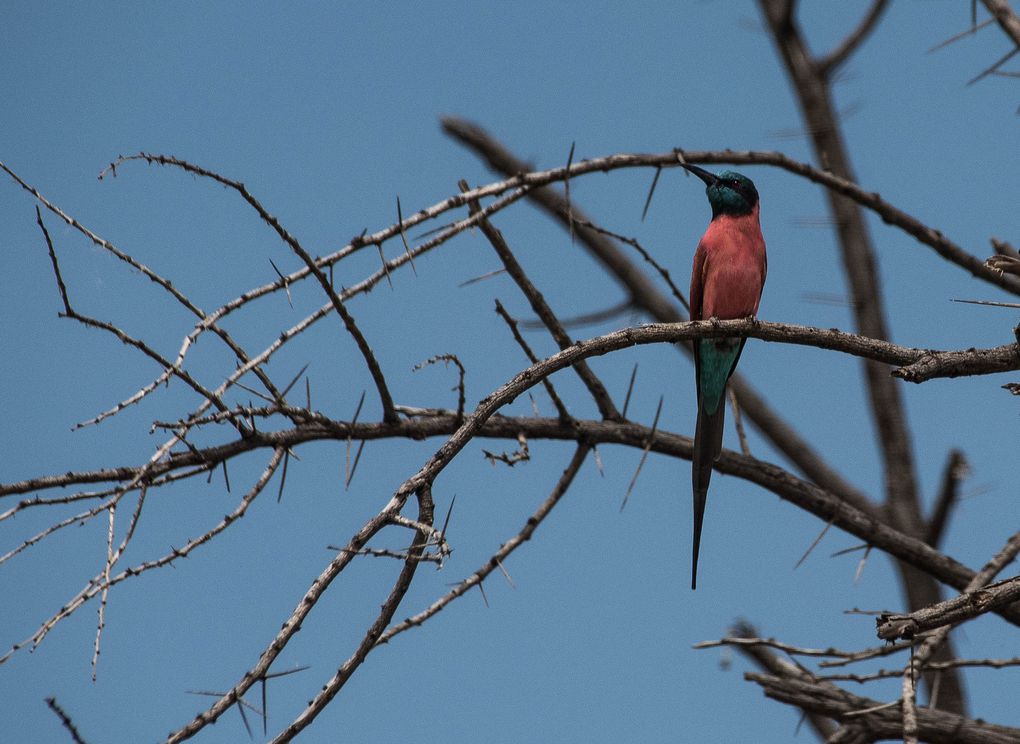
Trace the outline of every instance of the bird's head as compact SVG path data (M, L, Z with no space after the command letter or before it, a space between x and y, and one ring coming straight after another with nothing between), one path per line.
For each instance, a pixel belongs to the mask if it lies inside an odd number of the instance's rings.
M706 192L713 211L713 219L721 215L737 216L750 214L759 201L758 193L752 181L742 174L727 170L717 176L697 166L681 163L682 167L700 178L706 185Z

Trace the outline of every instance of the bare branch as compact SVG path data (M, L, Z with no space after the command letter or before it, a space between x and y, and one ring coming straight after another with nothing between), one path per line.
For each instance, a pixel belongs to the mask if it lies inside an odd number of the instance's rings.
M952 599L906 614L883 614L877 619L878 637L884 640L911 639L919 633L952 624L957 624L994 610L999 607L1010 604L1020 599L1020 577L1014 577L958 596Z
M962 451L953 449L950 453L944 470L942 484L933 509L932 515L928 521L925 541L935 547L939 545L944 534L952 507L957 503L960 484L970 471L966 458Z
M495 302L496 311L504 320L508 326L515 340L522 349L531 363L535 365L539 361L519 331L517 321L510 316L498 299ZM568 410L557 393L550 380L547 378L542 381L544 387L559 415L562 420L566 421L572 418Z
M379 613L355 651L340 667L301 714L283 731L273 739L273 744L281 744L292 740L324 710L377 644L409 587L419 563L428 536L419 528L415 533L408 551L408 556L394 585ZM424 485L418 491L418 521L431 531L433 520L433 505L430 485Z
M570 347L532 365L504 386L515 397L555 372L580 360L639 345L731 336L751 337L774 342L789 343L839 351L899 367L892 374L917 382L942 377L991 374L1020 369L1020 353L1015 343L992 348L955 351L937 351L906 347L835 330L745 319L728 321L701 321L673 324L652 324L624 329L602 336L576 342ZM182 467L206 465L258 447L274 446L283 441L290 445L325 436L346 436L349 430L340 423L310 414L304 409L282 409L304 416L308 422L331 427L327 433L312 426L299 428L297 437L282 437L280 432L255 432L248 439L202 450L201 456L188 452L178 453L168 460L153 461L146 469L147 476L157 477ZM73 484L131 480L139 476L138 468L122 467L36 478L9 484L0 484L0 496L65 486ZM374 439L400 430L420 437L420 431L405 421L388 425L373 425Z
M805 122L810 132L816 159L828 171L848 183L856 180L833 101L828 63L814 61L796 21L772 0L759 0L776 46L789 76ZM880 364L868 360L864 365L864 377L883 468L886 513L893 525L911 535L923 535L925 526L921 511L911 433L900 391ZM888 339L889 334L879 272L871 237L862 209L863 203L846 198L846 194L830 188L826 195L833 218L844 270L853 300L852 309L858 331L871 338ZM900 578L911 608L915 609L939 600L941 596L936 582L909 566L899 565ZM943 694L941 703L945 709L962 714L967 710L961 677L950 671L942 679ZM905 695L904 719L908 719L907 699ZM944 648L944 657L952 656L951 648ZM906 380L914 373L913 369L904 372Z
M765 671L781 676L796 676L805 675L810 678L808 674L797 665L769 652L763 644L734 644L743 653ZM829 719L810 710L804 710L804 715L820 740L828 740L835 733L835 728ZM738 638L730 639L736 641L742 640L740 636L749 639L757 636L757 632L747 621L738 621L732 631Z
M541 293L529 279L499 231L487 219L483 218L479 222L479 227L494 249L510 275L528 300L533 310L544 323L560 349L568 348L573 342L551 309ZM584 361L579 361L573 368L591 394L604 418L612 420L620 419L620 415L604 386ZM468 205L473 215L480 211L477 203L473 202ZM463 192L468 190L466 182L462 181L460 185Z
M812 681L799 677L747 673L744 678L760 685L767 697L803 709L811 710L856 728L861 738L839 740L867 742L883 739L902 739L904 731L898 703L890 705L851 694L827 682L819 680ZM934 744L1009 744L1020 739L1020 729L989 724L944 711L928 708L922 708L917 711L917 732L925 741Z
M144 160L148 163L178 167L187 172L210 179L236 191L277 234L305 264L309 271L315 277L330 300L334 309L341 318L347 331L353 338L364 359L378 391L385 421L393 421L397 418L386 382L374 354L344 303L334 290L329 280L312 257L280 223L248 190L244 184L178 158L155 154L141 153L137 155L118 158L117 164L132 160ZM384 261L383 271L388 272L388 267Z
M568 490L585 459L590 447L583 443L578 445L572 458L550 495L529 518L522 529L512 538L506 541L492 557L471 575L425 610L394 625L379 637L376 645L383 645L400 633L411 628L419 626L439 612L447 605L477 585L481 588L483 580L510 555L519 546L530 539L538 527Z
M86 744L85 740L80 734L70 717L57 702L55 697L47 697L46 700L47 705L58 717L61 721L61 723L75 744Z
M869 10L860 23L831 53L816 62L819 74L823 77L830 78L839 68L857 49L870 34L888 5L888 0L874 0Z
M1013 11L1008 0L982 0L985 7L992 15L1004 33L1011 38L1015 45L1020 49L1020 19Z

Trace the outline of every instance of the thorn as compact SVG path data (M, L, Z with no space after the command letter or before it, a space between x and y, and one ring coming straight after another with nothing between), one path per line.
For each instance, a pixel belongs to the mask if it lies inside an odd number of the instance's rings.
M345 492L349 487L353 475L350 457L353 438L353 430L356 425L365 399L366 391L363 390L351 422L351 431L347 439L346 445L345 464ZM360 447L358 453L360 456Z
M623 511L627 503L635 485L639 475L649 453L657 431L657 427L662 408L664 397L660 396L651 431L637 467L626 492L620 508L621 513Z
M496 558L496 564L503 574L506 580L512 588L516 589L516 585L507 571L501 562Z
M641 217L641 221L644 221L650 206L654 192L662 170L661 166L656 169L656 170L650 187L644 205Z
M361 440L348 478L345 483L345 491L349 489L349 486L353 478L365 444L365 440Z
M386 261L381 243L377 244L377 249L388 284L391 290L393 289L393 285L387 261Z
M265 676L261 680L261 691L262 713L263 728L264 736L267 736L267 722L268 716L267 693L267 680Z
M872 546L868 545L859 563L855 574L853 583L857 585L861 577L867 560L871 552Z
M506 273L506 268L501 268L464 281L458 284L458 288L462 288L500 274Z
M951 299L951 301L960 303L1011 308L1020 308L1020 304L1016 303L1008 303L993 301L977 300L955 299Z
M621 415L625 420L635 382L638 368L638 364L635 363L631 374Z
M287 473L290 455L290 451L288 448L285 452L284 460L279 488L278 490L277 503L281 503Z
M992 65L966 83L969 86L979 81L985 77L997 71L999 67L1000 67L1014 56L1020 51L1020 46L1015 47L1004 55Z
M400 199L398 194L396 198L399 229L402 241L404 245L406 254L408 257L414 275L417 276L416 267L414 261L413 254L410 248L403 225L403 219Z
M280 396L281 401L293 387L304 373L308 367L310 363L306 363L288 385L284 389Z
M833 524L834 516L832 520L831 518L815 539L796 563L793 570L796 570L803 563L814 549L820 542L824 536Z
M269 261L272 267L282 282L287 295L289 306L293 308L292 298L289 286L290 283L286 276L281 272L270 257Z
M449 524L456 497L456 494L454 494L447 512L442 529L440 530L440 534L441 538L445 541L448 524Z
M574 221L570 193L570 170L575 150L576 141L572 142L566 166L564 183L568 222L571 244L575 244L575 238Z
M929 54L934 52L968 36L973 34L994 22L994 18L990 18L960 33L955 35L944 41L939 43L927 50Z
M830 558L833 558L868 549L868 544L861 544L855 546L837 551L830 554Z

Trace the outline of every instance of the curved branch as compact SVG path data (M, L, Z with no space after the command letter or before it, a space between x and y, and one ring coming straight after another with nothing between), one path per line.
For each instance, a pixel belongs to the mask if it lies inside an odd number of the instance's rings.
M854 728L858 738L829 739L831 741L876 741L886 739L902 739L904 727L899 704L885 705L876 700L854 695L828 682L801 677L746 673L744 678L761 686L766 697L806 710L810 710L841 722L845 728ZM917 709L918 733L923 740L935 744L1010 744L1020 740L1020 729L990 724L928 707Z
M648 314L652 320L660 322L682 322L688 319L648 276L611 238L626 242L621 236L614 236L596 226L575 203L568 201L565 194L548 187L536 187L529 192L528 198L567 229L626 291L633 305ZM862 508L868 508L868 499L828 464L808 441L801 436L753 387L739 371L730 380L730 388L736 396L741 408L770 442L805 474L820 485L835 491ZM462 119L447 117L441 121L445 132L483 158L490 168L508 177L530 170L531 166L518 158L480 126ZM649 257L634 241L633 245L647 261ZM690 356L691 348L685 345L676 347ZM678 300L682 306L687 304L681 295Z
M890 641L901 639L912 639L919 633L963 622L1020 600L1020 577L1014 577L960 595L951 599L908 614L882 614L876 619L878 637L883 640Z
M380 398L384 419L391 422L397 418L389 390L375 355L350 313L317 263L291 234L281 224L248 190L244 184L178 158L142 152L137 155L118 158L118 163L134 160L144 160L149 163L177 167L187 172L210 179L235 191L256 211L261 219L274 230L277 234L305 264L308 270L313 274L328 297L348 332L354 340L365 361Z
M402 569L390 593L376 618L352 655L347 659L296 719L282 732L273 739L273 744L282 744L290 741L315 720L318 716L335 697L373 649L395 613L398 606L410 587L410 583L420 562L428 536L424 529L420 528L415 531ZM418 490L418 522L422 527L432 530L434 510L430 484Z
M826 56L815 63L820 76L829 78L856 50L871 32L888 5L888 0L874 0L873 4L858 26L844 39L840 45Z
M279 632L263 652L254 666L244 674L240 681L206 710L199 714L189 723L169 736L165 744L176 744L189 738L206 726L214 722L233 705L242 699L245 693L258 681L267 675L272 664L301 626L322 595L332 582L360 552L371 538L390 522L392 515L398 514L406 500L392 498L381 511L367 522L337 554L312 583L292 613L283 624ZM420 561L412 558L416 543L423 542L416 533L408 553L408 559L390 596L402 588L408 565L416 566ZM386 627L384 623L379 632ZM389 603L384 604L384 611Z
M940 377L992 374L1020 369L1020 352L1016 343L985 349L942 351L906 347L836 330L748 319L721 321L699 321L671 324L651 324L623 329L601 336L579 341L524 370L503 387L514 392L507 402L555 372L582 360L638 345L669 343L694 339L732 336L751 337L773 342L797 344L841 352L892 365L900 365L890 373L915 383ZM146 475L151 478L185 467L217 463L250 449L295 444L324 436L351 436L351 430L342 424L305 410L275 407L264 412L290 412L326 430L309 426L286 432L257 432L244 440L200 450L174 453L165 459L147 464ZM132 480L139 475L139 468L126 466L114 468L41 477L0 485L0 497L77 484ZM426 422L403 421L364 425L359 431L366 439L391 436L429 436ZM495 397L491 396L482 402L478 410L493 404Z
M587 442L582 441L577 447L573 456L550 495L527 520L524 527L513 537L502 544L497 552L472 574L424 610L392 626L377 639L377 646L387 643L395 636L411 628L420 626L431 617L438 613L448 604L483 582L486 577L523 543L530 540L536 529L568 490L591 448Z
M398 511L408 496L432 481L473 436L516 437L522 430L530 437L625 443L643 448L651 440L653 450L690 459L691 439L658 431L653 437L648 429L633 423L562 421L558 419L514 419L495 415L498 410L553 373L582 358L640 342L671 341L709 330L719 334L738 324L760 327L764 324L742 321L714 324L704 321L673 326L648 326L622 331L576 345L524 370L487 397L462 423L453 411L435 417L392 424L383 423L354 426L311 415L308 424L294 430L264 433L228 444L176 455L172 460L181 467L225 459L258 446L279 449L322 438L376 438L402 436L418 438L454 432L416 474L403 483L377 519L368 525L351 541L356 551L385 524L388 513ZM820 487L800 479L779 467L726 450L716 465L720 472L736 475L767 488L783 498L958 589L964 589L976 573L919 540L883 524L878 514L860 509ZM348 563L347 552L324 575L330 580ZM1020 609L1005 608L1001 614L1020 624ZM124 476L137 478L137 468L128 468Z
M986 8L994 17L1003 32L1007 34L1018 48L1020 48L1020 19L1013 11L1008 0L981 0Z

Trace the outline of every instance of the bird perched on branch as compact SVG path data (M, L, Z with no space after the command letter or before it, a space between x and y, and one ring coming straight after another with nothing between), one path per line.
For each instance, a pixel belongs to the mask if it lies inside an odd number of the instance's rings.
M767 270L766 248L759 221L759 196L752 181L739 173L724 171L717 176L699 167L681 163L684 168L705 182L707 196L712 209L712 219L698 245L694 259L689 298L692 321L715 318L722 320L752 317L757 313ZM724 424L726 385L736 366L745 342L743 338L695 339L694 352L698 409L692 462L693 514L692 589L696 589L699 548L708 489L714 463L721 453Z

